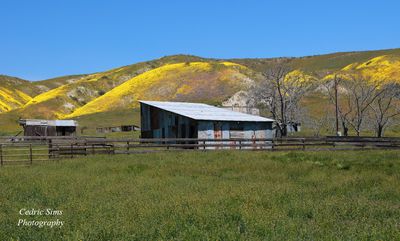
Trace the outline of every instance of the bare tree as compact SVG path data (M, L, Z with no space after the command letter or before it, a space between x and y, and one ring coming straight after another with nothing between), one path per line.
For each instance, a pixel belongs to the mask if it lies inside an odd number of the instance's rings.
M395 117L400 115L400 111L399 86L395 84L388 84L383 86L379 90L379 94L376 98L369 106L371 108L372 112L370 116L373 128L377 137L383 137L384 131L393 120Z
M360 136L361 130L368 113L370 105L382 94L382 90L379 89L379 85L374 83L370 81L357 76L351 75L349 80L343 81L343 84L347 90L344 96L347 100L349 107L352 111L350 112L349 121L350 126L352 127L358 136Z
M287 136L287 127L289 123L298 122L298 117L301 112L300 100L304 97L304 95L312 89L312 85L310 81L307 81L305 76L301 74L290 74L291 72L290 68L284 65L280 65L269 69L263 74L264 80L254 86L250 93L253 101L257 104L266 107L271 114L273 119L277 120L277 127L281 136Z
M364 126L366 118L370 110L371 104L375 102L376 99L382 95L383 91L379 84L354 73L344 75L343 73L340 77L335 77L336 84L341 88L341 91L338 103L338 112L342 123L344 134L345 136L349 125L355 132L359 137ZM328 91L330 94L330 98L334 100L332 96L332 91Z
M345 135L346 135L347 126L349 126L355 131L357 136L360 136L362 129L367 125L372 126L377 136L381 137L385 129L396 116L400 115L399 100L399 86L395 84L384 84L384 81L373 81L354 73L344 74L336 75L335 78L325 83L326 90L332 103L338 100L334 95L334 85L339 86L340 92L338 104L338 111L339 115Z

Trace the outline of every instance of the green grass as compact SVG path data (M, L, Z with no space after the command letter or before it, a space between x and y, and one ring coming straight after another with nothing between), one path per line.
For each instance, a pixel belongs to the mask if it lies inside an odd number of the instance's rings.
M96 133L96 127L112 127L124 125L135 125L140 126L140 109L137 108L135 109L115 110L115 111L96 113L87 115L79 116L74 118L78 123L78 135L91 135L113 137L113 138L120 137L138 137L140 132L125 132L102 134ZM82 134L82 128L84 129Z
M225 152L197 152L144 154L124 156L96 156L50 163L37 164L30 167L10 166L0 168L0 240L20 239L24 240L208 240L392 240L400 237L399 225L400 215L400 171L400 151L319 152L277 152ZM22 217L27 219L50 220L60 219L66 223L63 227L43 228L16 227L20 216L18 211L22 208L48 208L62 210L64 215L57 217Z

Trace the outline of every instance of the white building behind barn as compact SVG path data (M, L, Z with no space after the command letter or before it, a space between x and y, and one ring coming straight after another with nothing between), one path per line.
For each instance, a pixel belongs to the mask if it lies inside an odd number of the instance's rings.
M242 113L201 103L171 102L149 101L140 101L141 109L141 134L142 138L187 138L210 139L237 139L273 138L273 126L274 120L259 116Z

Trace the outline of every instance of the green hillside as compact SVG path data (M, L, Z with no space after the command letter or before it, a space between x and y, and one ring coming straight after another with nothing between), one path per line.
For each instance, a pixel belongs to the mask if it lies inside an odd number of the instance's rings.
M242 64L257 71L264 71L269 68L279 63L286 63L290 65L295 69L301 69L307 72L312 73L319 72L336 71L341 69L353 63L364 62L376 57L384 55L395 55L400 56L400 48L396 49L381 50L371 51L347 52L341 52L329 54L321 55L308 56L297 58L289 58L247 59L231 59L230 61Z
M15 133L19 128L16 123L17 118L45 118L49 119L58 118L82 118L90 121L91 117L104 112L104 116L111 115L124 110L137 108L139 99L204 102L214 104L220 104L231 97L239 91L245 90L252 84L262 78L261 74L269 68L284 63L300 73L322 77L336 73L358 72L366 78L375 79L390 79L390 81L400 81L400 49L390 49L386 50L336 53L297 58L231 59L227 60L203 58L189 55L176 55L163 57L158 59L134 64L92 74L64 76L41 81L31 82L13 77L5 76L0 76L0 122L3 128L0 133ZM325 101L321 102L314 96L305 101L311 115L316 116L320 115L320 109L319 103L329 103ZM104 118L109 120L106 125L113 125L112 118ZM127 118L126 122L132 123Z
M36 86L43 92L45 92L58 87L68 84L73 83L86 76L87 75L68 75L70 76L65 76L53 78L39 81L31 82Z

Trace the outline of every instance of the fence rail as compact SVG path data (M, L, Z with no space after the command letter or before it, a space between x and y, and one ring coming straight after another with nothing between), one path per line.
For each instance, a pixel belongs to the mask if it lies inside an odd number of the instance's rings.
M175 139L109 139L101 137L82 136L80 137L34 137L24 136L22 137L0 137L0 165L15 164L33 164L34 162L60 160L58 159L98 154L107 154L111 155L118 154L130 154L165 151L195 151L224 150L253 150L274 151L301 150L305 151L328 150L356 150L379 149L400 149L400 138L348 137L332 137L280 138L258 139L195 139L191 138Z

